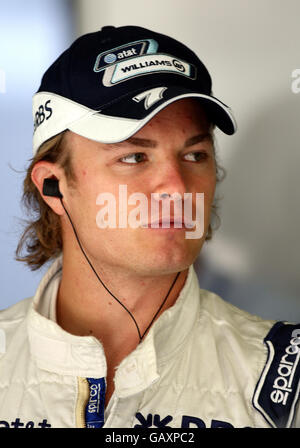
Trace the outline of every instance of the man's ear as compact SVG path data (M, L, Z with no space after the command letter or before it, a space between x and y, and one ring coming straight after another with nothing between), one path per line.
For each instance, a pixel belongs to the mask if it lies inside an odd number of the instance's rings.
M50 162L44 161L38 161L34 166L31 174L31 178L33 182L39 191L39 192L43 199L56 214L60 215L64 215L64 210L58 197L49 196L43 194L43 190L44 180L50 178L59 180L62 174L61 170L54 164Z

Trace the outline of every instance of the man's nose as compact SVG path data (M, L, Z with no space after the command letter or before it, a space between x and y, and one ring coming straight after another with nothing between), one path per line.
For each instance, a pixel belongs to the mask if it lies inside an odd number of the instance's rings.
M161 163L159 168L156 174L156 180L155 187L152 193L158 193L159 195L166 194L171 196L175 194L180 194L183 200L184 193L188 192L187 185L188 180L183 172L182 168L177 160L171 159L173 160L167 160Z

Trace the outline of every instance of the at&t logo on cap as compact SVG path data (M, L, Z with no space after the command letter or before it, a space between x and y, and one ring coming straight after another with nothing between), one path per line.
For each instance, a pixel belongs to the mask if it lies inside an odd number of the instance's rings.
M110 53L106 55L105 55L103 59L105 63L110 64L116 62L117 58L117 57L114 53Z
M149 53L154 53L157 51L158 45L156 41L152 39L146 39L146 40L131 42L121 46L109 50L101 53L97 56L96 61L94 67L94 71L98 72L103 70L112 64L137 56Z

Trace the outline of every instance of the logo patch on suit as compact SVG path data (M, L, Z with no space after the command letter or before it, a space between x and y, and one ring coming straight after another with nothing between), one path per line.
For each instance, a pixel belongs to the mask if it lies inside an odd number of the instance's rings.
M278 322L272 328L264 340L268 350L268 358L266 364L256 388L253 400L254 407L258 409L271 426L280 428L291 427L293 420L295 411L295 407L299 397L300 387L300 325L285 324L282 322Z

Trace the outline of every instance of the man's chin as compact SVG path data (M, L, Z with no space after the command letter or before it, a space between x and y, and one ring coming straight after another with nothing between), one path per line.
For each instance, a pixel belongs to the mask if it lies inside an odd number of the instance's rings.
M197 257L197 253L195 256L188 255L180 257L174 257L174 253L172 257L172 255L168 257L161 256L151 260L148 259L147 263L144 259L144 263L140 265L138 271L143 273L148 276L161 276L174 274L178 272L181 272L189 268L193 263Z
M200 251L204 241L198 240L172 239L168 241L166 239L146 238L139 238L128 239L118 246L105 245L105 255L102 246L98 260L100 266L108 265L115 271L119 270L128 273L132 272L139 276L157 276L168 275L179 272L189 268L193 264ZM120 240L115 237L115 242Z

